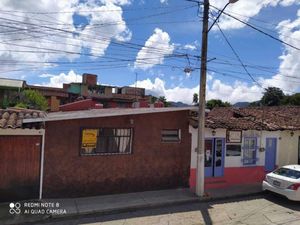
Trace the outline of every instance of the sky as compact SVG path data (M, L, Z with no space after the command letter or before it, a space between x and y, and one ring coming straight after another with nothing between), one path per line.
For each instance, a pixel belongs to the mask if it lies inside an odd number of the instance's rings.
M26 80L27 84L61 87L63 83L80 82L82 73L98 74L98 84L118 86L136 86L146 88L148 94L165 97L170 101L192 104L193 94L199 92L200 63L203 8L200 0L198 4L192 1L178 0L30 0L23 1L14 0L0 0L0 77ZM241 0L229 5L209 33L208 46L207 99L219 99L233 103L247 101L255 101L261 98L264 88L271 86L280 88L287 94L293 94L300 91L300 0ZM210 0L210 25L218 14L218 9L222 9L228 0ZM244 24L250 24L252 28Z

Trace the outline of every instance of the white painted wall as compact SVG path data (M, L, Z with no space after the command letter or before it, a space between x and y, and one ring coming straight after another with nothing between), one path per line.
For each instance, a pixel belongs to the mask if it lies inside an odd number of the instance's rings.
M257 144L259 148L261 147L265 148L266 144L266 138L277 138L277 148L276 153L277 151L276 164L280 164L279 161L279 157L280 141L279 139L280 135L280 131L268 132L270 131L253 131L249 130L251 131L243 131L242 134L242 141L241 145L243 146L244 137L256 137L257 139ZM192 137L191 154L191 168L196 168L196 159L197 155L196 151L197 143L197 129L196 129L191 126L189 128L189 133L190 131ZM230 157L226 156L226 147L225 148L225 167L244 167L245 165L244 166L242 162L243 154L243 149L241 156L232 156ZM205 130L205 137L208 138L226 138L226 129L215 129L216 133L213 137L212 132L213 129L207 128ZM265 164L265 151L259 152L261 151L257 151L257 156L259 159L256 164L255 166L264 166ZM253 166L251 165L246 165L249 166ZM259 138L262 137L261 139ZM226 142L225 145L226 146Z
M279 154L279 161L278 165L281 166L291 164L297 164L298 162L298 147L299 141L300 131L293 131L293 133L295 134L291 135L291 131L282 131L280 135L279 146L280 151Z

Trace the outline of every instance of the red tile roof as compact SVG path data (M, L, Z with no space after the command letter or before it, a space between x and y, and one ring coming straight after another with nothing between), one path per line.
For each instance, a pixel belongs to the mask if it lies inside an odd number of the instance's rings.
M11 128L15 129L16 128L21 128L23 123L23 119L40 118L42 118L46 116L46 113L41 111L36 110L32 110L19 108L9 108L7 109L0 109L0 129Z
M227 129L250 130L267 130L271 131L280 130L300 130L300 107L296 106L275 106L273 107L259 107L237 108L225 107L215 108L207 114L206 118L206 122L205 126L212 129L221 128ZM197 127L197 116L193 115L190 120L190 124L194 127Z

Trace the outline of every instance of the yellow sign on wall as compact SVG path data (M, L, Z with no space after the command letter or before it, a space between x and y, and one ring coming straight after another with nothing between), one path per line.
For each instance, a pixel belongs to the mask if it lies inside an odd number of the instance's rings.
M98 133L98 129L84 129L82 132L82 148L96 148L97 142Z

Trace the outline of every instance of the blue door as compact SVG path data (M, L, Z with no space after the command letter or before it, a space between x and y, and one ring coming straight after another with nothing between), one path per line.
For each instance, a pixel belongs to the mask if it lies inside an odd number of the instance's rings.
M216 177L223 176L224 174L224 139L222 138L213 138L211 139L206 139L205 142L205 177Z
M265 170L269 172L274 170L276 166L276 155L277 139L275 138L266 138L265 158Z

